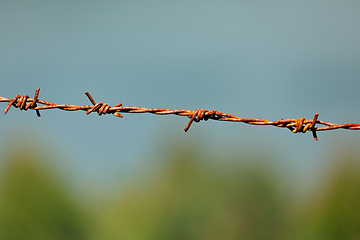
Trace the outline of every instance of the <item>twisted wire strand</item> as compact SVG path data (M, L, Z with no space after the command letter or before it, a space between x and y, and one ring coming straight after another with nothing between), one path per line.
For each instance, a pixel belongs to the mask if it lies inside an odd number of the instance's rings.
M0 102L8 102L8 104L4 111L6 115L11 107L20 108L18 109L27 111L28 109L35 110L39 118L40 116L40 110L53 109L58 109L66 111L76 111L80 110L85 111L87 115L93 112L97 112L99 116L109 114L122 118L123 117L122 113L150 113L160 115L165 115L172 114L182 116L187 116L190 120L184 129L186 133L193 122L198 122L202 120L206 121L210 119L214 120L223 121L241 122L254 125L270 125L283 128L287 128L294 133L304 133L311 130L314 139L318 140L316 131L324 131L338 129L360 130L360 123L336 124L320 120L318 120L319 113L315 114L313 119L308 120L304 118L294 119L283 119L275 121L271 121L263 119L253 118L243 118L213 110L197 109L195 111L183 109L172 110L165 108L148 108L129 106L124 106L120 103L115 105L114 107L102 102L96 102L88 92L85 93L93 105L87 105L81 106L66 104L57 104L38 99L40 88L38 88L35 92L34 98L30 98L27 94L26 96L18 95L11 99L0 97ZM316 124L325 125L321 127L315 127ZM42 104L42 106L38 106L37 104Z

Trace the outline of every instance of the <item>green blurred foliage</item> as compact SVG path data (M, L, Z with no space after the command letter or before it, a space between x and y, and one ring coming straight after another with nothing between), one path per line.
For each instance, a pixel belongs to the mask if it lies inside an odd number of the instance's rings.
M310 201L303 200L296 204L291 203L292 195L297 191L289 192L284 187L285 179L265 164L265 159L253 159L249 162L244 159L228 160L234 156L225 156L216 160L227 164L206 164L201 157L201 151L191 151L175 145L163 156L157 162L165 166L154 172L145 170L142 178L135 179L127 188L111 199L103 199L108 204L98 205L96 209L89 209L85 212L66 189L62 180L57 177L56 170L43 166L46 159L40 160L38 155L30 150L15 152L6 156L2 161L4 166L0 181L0 239L94 239L158 240L167 239L180 240L243 239L247 240L266 239L360 239L360 165L358 156L347 154L336 159L331 172L325 182L314 190L308 192Z
M52 172L40 166L40 161L34 152L23 149L25 151L15 152L8 157L5 161L5 168L4 173L1 177L0 188L0 239L12 240L25 239L35 239L39 240L44 239L85 239L86 234L83 220L77 206L71 201L68 194L62 187L59 181L56 180Z
M360 165L359 158L345 153L335 161L332 171L328 176L327 183L323 189L317 189L320 193L315 201L303 205L304 210L298 228L300 239L346 239L351 240L360 239Z
M148 184L147 180L133 187L116 202L105 210L100 235L108 239L212 239L284 239L286 231L286 205L276 185L275 178L267 175L266 170L253 167L248 167L231 171L204 165L198 161L201 156L185 151L177 151L172 156L168 156L167 161L172 163L151 179L157 179L152 184Z

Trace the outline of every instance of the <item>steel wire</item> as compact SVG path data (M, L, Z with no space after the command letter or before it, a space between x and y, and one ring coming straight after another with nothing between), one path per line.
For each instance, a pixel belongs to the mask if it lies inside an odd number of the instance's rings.
M34 98L30 98L27 94L26 96L18 95L11 99L0 97L0 102L8 102L8 104L4 111L6 115L11 107L19 108L21 110L35 110L38 116L40 117L40 110L53 109L58 109L66 111L76 111L80 110L85 111L87 115L93 112L97 112L99 116L106 114L112 114L121 118L123 117L122 113L150 113L160 115L165 115L172 114L180 116L187 116L190 120L184 129L186 133L193 122L198 122L202 120L206 121L210 119L214 120L223 121L241 122L254 125L270 125L288 129L294 133L304 133L311 130L314 139L318 141L317 134L318 131L324 131L338 129L360 130L360 123L336 124L320 120L318 120L319 113L315 114L313 119L308 120L304 118L294 119L283 119L275 121L271 121L263 119L253 118L243 118L213 110L197 109L195 111L183 109L172 110L165 108L148 108L129 106L124 106L120 103L115 105L114 107L102 102L96 102L88 92L85 93L93 105L87 105L81 106L66 104L57 104L38 99L40 88L38 88L35 92ZM325 125L321 127L315 127L316 124ZM37 104L42 104L42 106L38 106Z

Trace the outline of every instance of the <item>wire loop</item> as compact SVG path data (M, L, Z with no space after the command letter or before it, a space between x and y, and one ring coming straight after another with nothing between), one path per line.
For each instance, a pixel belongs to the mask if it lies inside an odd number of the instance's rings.
M16 95L13 99L9 99L8 104L4 111L5 116L11 107L12 106L21 110L25 110L26 112L29 108L31 109L35 109L38 116L40 117L40 112L36 109L37 105L36 102L37 102L40 89L39 87L35 92L35 95L33 99L29 98L28 94L24 96L20 95ZM1 100L1 96L0 98Z
M190 119L188 123L184 129L185 132L187 132L191 125L193 121L198 122L202 120L208 121L206 120L211 119L215 119L216 117L215 118L216 111L214 110L210 111L201 109L196 109L191 116L189 116Z
M106 114L109 113L121 118L123 117L121 113L117 112L111 108L111 106L105 103L101 102L96 103L96 102L92 97L89 92L84 93L86 94L89 99L93 104L87 111L87 115L91 113L96 111L100 117L102 114ZM123 105L120 103L116 105L115 106L115 107L119 107Z

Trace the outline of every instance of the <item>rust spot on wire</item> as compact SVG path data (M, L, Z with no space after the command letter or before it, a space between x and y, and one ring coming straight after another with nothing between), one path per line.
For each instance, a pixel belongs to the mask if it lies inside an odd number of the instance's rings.
M31 98L27 95L17 95L11 99L0 97L0 102L8 102L3 114L7 114L10 108L13 107L27 111L28 109L35 110L39 118L40 116L40 110L53 109L58 109L66 111L75 111L82 110L89 114L93 112L97 112L99 116L109 114L122 118L123 117L122 113L150 113L160 115L165 115L172 114L180 116L186 116L190 119L184 130L188 131L193 122L198 122L202 120L206 121L210 119L214 120L223 121L241 122L254 125L270 125L282 128L287 128L294 133L304 133L311 130L314 139L317 140L317 131L324 131L338 129L360 130L360 123L335 124L324 121L318 120L319 113L315 114L313 119L308 120L304 118L294 119L283 119L276 121L271 121L263 119L253 118L242 118L232 115L215 111L216 110L209 111L205 109L197 109L194 111L183 109L174 110L163 108L151 108L149 109L141 107L122 106L121 102L112 107L104 102L96 102L88 92L85 93L93 105L87 105L81 106L65 104L57 104L38 99L40 88L38 88L35 92L34 98ZM325 125L321 127L315 127L316 124ZM42 106L38 106L37 104L42 104Z

